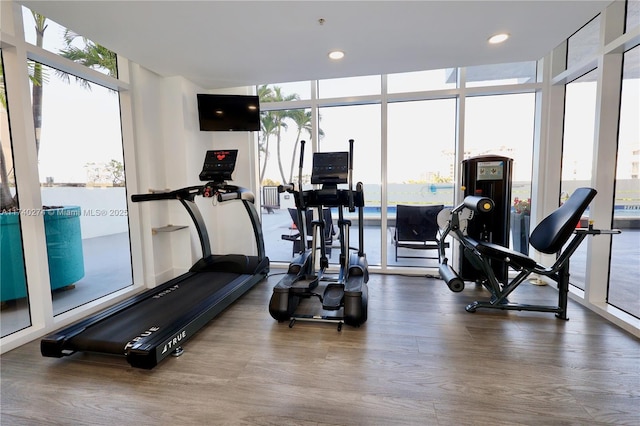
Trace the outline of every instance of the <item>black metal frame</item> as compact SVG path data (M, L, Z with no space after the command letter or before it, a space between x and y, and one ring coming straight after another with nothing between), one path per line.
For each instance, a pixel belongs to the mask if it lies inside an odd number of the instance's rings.
M576 229L581 217L596 194L595 188L580 188L575 191L567 202L544 219L532 232L530 241L532 246L543 253L556 254L556 260L550 268L542 265L526 255L496 244L479 241L468 236L461 227L459 216L468 217L470 212L487 211L493 209L493 203L489 198L472 196L466 197L463 203L452 210L449 222L443 233L443 240L449 233L460 241L464 254L481 273L482 279L478 281L492 294L489 301L475 301L464 308L470 313L482 308L509 310L549 312L555 313L557 318L567 320L567 306L569 287L569 270L570 258L587 235L618 234L620 230L599 230L592 227ZM508 296L532 274L536 274L550 278L558 284L558 305L545 305L514 303L508 302ZM464 290L464 280L449 265L441 247L442 260L439 269L441 277L454 293ZM491 265L492 259L504 262L518 274L505 284L499 281Z
M203 186L192 186L169 192L132 195L132 202L160 200L178 200L185 207L194 223L199 237L202 251L202 258L195 263L187 273L126 300L43 338L40 345L42 355L57 358L70 355L83 349L74 343L74 338L94 326L129 309L136 309L137 305L150 298L159 297L175 286L188 281L201 273L227 272L236 275L228 282L201 300L195 300L187 312L168 312L167 315L176 315L169 325L152 333L146 333L141 329L134 341L123 342L122 352L115 354L125 356L130 365L140 368L151 369L170 354L176 354L181 345L232 303L267 276L269 269L269 260L266 256L259 216L254 204L254 195L247 189L217 181L212 181ZM257 250L257 256L232 255L212 255L210 247L208 233L202 216L194 200L197 195L208 197L216 197L218 202L241 200L251 221Z
M396 206L396 217L393 243L395 247L395 262L400 258L427 259L439 259L439 249L440 245L439 236L439 230L436 218L438 213L443 209L444 205L399 205ZM398 254L398 249L425 250L435 250L437 254L432 256L402 255ZM404 210L407 212L415 210L406 216L400 212ZM409 223L413 220L416 223ZM447 247L449 243L445 243Z
M275 287L269 305L269 311L272 317L280 322L288 320L291 328L297 320L303 320L337 322L339 331L343 323L354 326L359 326L367 320L368 288L368 265L363 249L364 196L362 183L357 183L355 191L352 186L353 151L353 140L350 140L349 160L347 181L350 189L338 189L336 179L342 179L342 175L329 177L330 181L318 189L304 191L300 189L296 190L293 184L283 185L280 190L292 193L296 202L300 235L307 235L306 215L309 209L317 209L318 219L311 222L313 227L311 248L304 247L302 252L291 262L287 273ZM340 269L337 277L330 277L325 273L329 265L324 237L325 227L333 225L324 223L323 208L338 207L338 221L340 248ZM322 302L323 310L338 312L334 315L321 315L296 313L300 299L316 297ZM350 221L344 218L343 208L353 212L358 211L359 223L359 246L356 252L350 252L349 241ZM302 171L305 141L301 141L301 147L299 171L299 182L302 182ZM327 283L323 295L313 292L321 281ZM318 176L312 172L312 180L318 182ZM316 248L321 252L317 260ZM320 265L316 272L316 259ZM344 166L339 170L343 172Z

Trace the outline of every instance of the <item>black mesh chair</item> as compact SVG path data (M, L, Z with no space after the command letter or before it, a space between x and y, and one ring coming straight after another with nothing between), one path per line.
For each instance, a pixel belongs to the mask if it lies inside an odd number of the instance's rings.
M412 258L439 259L437 250L439 249L439 227L437 223L437 217L439 212L443 209L443 205L416 206L408 205L397 205L396 212L395 233L394 231L393 243L395 247L395 261L399 258ZM435 250L437 254L433 256L401 255L399 254L399 249L426 250Z

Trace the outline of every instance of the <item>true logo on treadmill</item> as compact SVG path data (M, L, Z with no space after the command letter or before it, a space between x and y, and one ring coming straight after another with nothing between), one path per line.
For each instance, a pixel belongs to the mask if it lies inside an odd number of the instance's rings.
M153 296L154 299L158 299L178 289L179 289L179 285L177 284L173 286Z
M148 329L127 343L124 348L125 354L128 349L129 349L133 347L137 342L144 338L149 336L160 329L160 327L154 326Z
M186 339L186 330L183 330L166 343L164 347L162 352L163 354L167 352L168 350L172 350L176 348L181 341Z

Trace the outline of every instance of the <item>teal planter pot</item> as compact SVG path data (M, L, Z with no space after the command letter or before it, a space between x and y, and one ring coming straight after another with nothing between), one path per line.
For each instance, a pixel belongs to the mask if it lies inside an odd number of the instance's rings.
M49 267L49 272L51 289L53 290L68 286L80 280L85 275L80 221L81 211L80 206L69 206L64 208L44 210L44 217L45 230Z
M25 272L19 223L19 212L0 213L0 299L2 302L26 297L26 287Z
M50 285L52 290L66 287L80 280L85 275L80 222L81 210L79 206L71 206L61 208L44 210L44 220L49 268ZM5 301L23 298L27 296L24 263L22 253L18 213L6 213L0 215L0 226L1 251L0 255L1 291L0 297L1 301Z

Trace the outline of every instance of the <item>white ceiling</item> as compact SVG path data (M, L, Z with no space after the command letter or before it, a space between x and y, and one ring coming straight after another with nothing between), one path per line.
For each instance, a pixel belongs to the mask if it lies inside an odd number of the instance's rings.
M540 59L607 6L611 1L585 0L483 1L171 1L19 0L30 8L163 76L181 75L205 89L212 89L327 78L389 73L485 64L514 62ZM512 37L503 45L488 45L487 40L492 34L507 31ZM326 55L332 48L346 51L346 57L339 62L330 61Z

